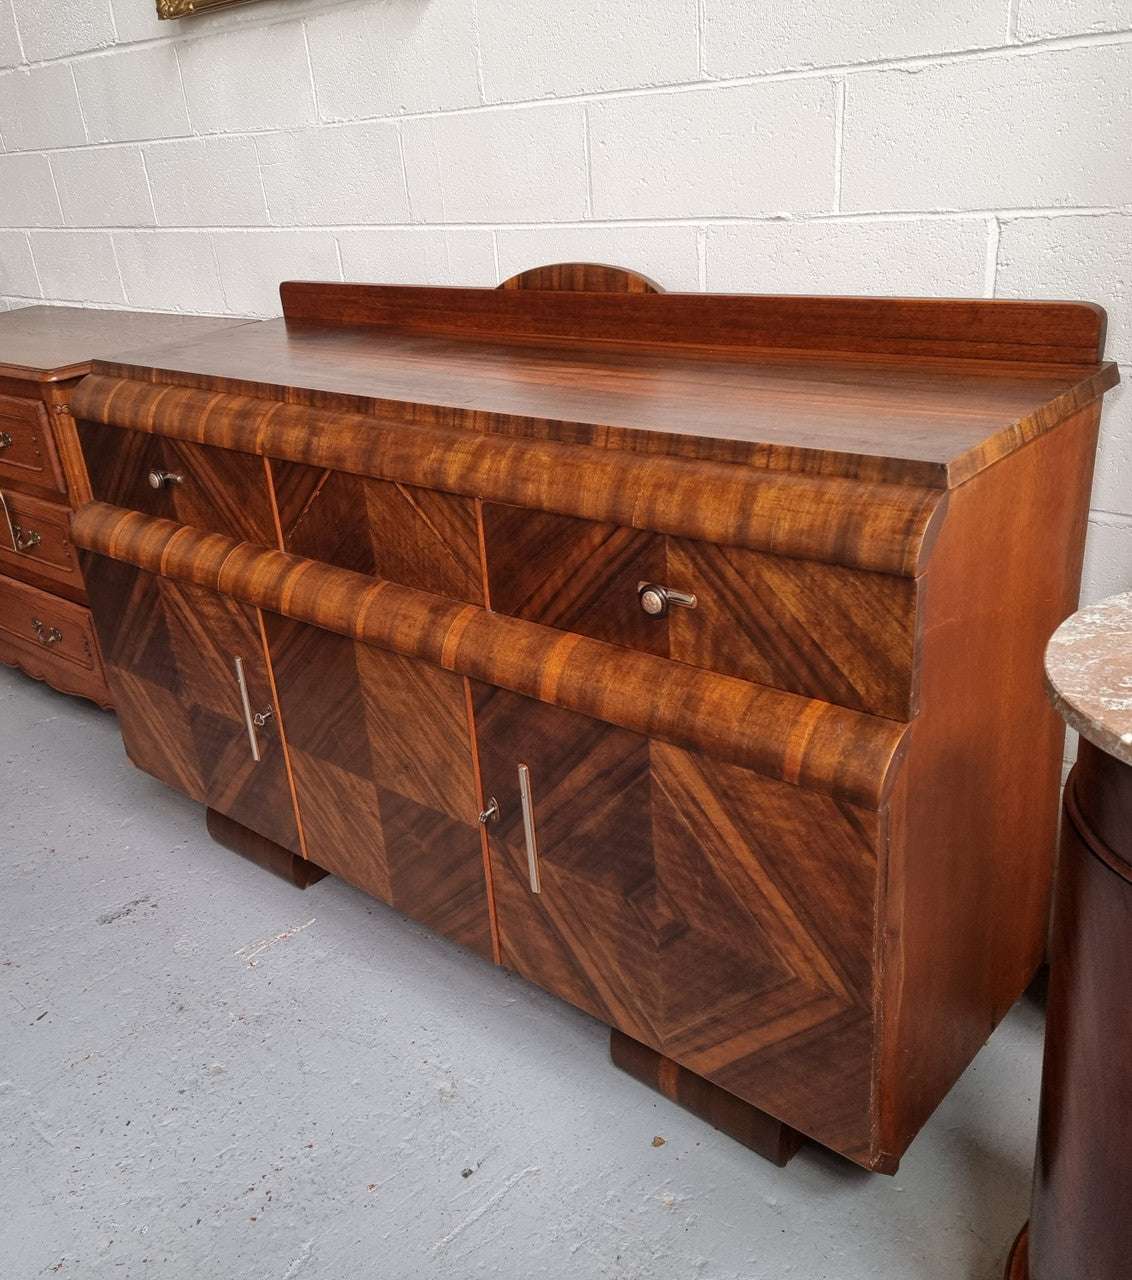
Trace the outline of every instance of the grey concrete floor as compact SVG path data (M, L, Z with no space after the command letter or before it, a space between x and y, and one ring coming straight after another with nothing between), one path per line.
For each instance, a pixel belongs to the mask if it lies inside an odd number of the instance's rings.
M309 1280L487 1276L510 1280L780 1280L997 1280L1028 1203L1042 1032L1041 1003L1024 996L915 1142L895 1179L867 1174L811 1146L780 1171L620 1072L609 1062L605 1027L331 877L303 893L212 843L200 807L126 765L114 717L0 666L0 1280L183 1277L195 1280Z

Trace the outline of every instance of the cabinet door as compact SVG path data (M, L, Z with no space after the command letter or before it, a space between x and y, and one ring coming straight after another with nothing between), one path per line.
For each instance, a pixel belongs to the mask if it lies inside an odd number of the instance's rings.
M483 955L493 953L465 682L453 673L270 613L264 619L309 858L323 867Z
M585 716L488 686L475 684L473 698L485 806L494 798L500 811L487 825L502 963L577 1006L653 1045L661 1038L656 961L656 879L652 844L648 742L644 737ZM518 765L526 767L529 817L536 852L529 852ZM532 892L532 863L537 859L539 892Z
M879 816L736 767L495 688L475 686L474 708L484 794L496 798L500 814L488 825L502 963L769 1113L849 1155L868 1150L870 1114ZM518 765L527 766L530 826L537 852L538 892L533 892Z
M95 603L92 610L127 753L136 766L293 851L301 852L297 822L256 610L201 589L165 579L102 556L84 554L82 567Z

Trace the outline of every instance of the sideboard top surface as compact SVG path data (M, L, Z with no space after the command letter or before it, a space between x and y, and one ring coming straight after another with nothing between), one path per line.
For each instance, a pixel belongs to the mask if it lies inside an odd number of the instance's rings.
M1008 341L966 340L967 331L988 328L979 303L951 303L974 319L938 344L948 355L926 354L930 341L899 338L899 307L911 308L922 333L935 315L947 331L947 304L854 299L762 299L699 295L573 295L567 302L601 317L594 337L568 315L539 325L541 300L561 306L562 295L517 294L504 291L350 286L284 285L284 301L294 315L96 363L96 373L215 390L422 423L438 421L418 409L445 410L444 426L784 469L871 477L940 488L960 483L1094 399L1117 380L1116 366L1098 360L1104 317L1083 304L1000 304L1009 323ZM818 349L777 345L791 340L784 321L772 346L744 347L737 340L772 340L739 312L728 334L688 326L676 335L649 324L648 309L693 300L702 315L718 308L810 302L815 315L826 305L858 304L869 312L835 318L842 331L860 324L863 334L799 332L795 341L818 343ZM1029 330L1041 335L1043 319L1071 327L1091 322L1092 334L1075 334L1063 351L1049 335L1026 349L1042 353L1042 360L1018 359L1019 343ZM467 295L489 295L493 313L466 318L454 304ZM319 289L334 295L341 322L300 303ZM606 312L627 305L644 310L635 330L632 316L611 328ZM352 292L396 301L378 312L351 305ZM865 315L881 314L885 333L870 340ZM423 294L425 315L411 309Z
M87 373L93 358L110 356L145 343L159 344L191 342L210 332L248 323L245 319L213 316L195 316L71 307L33 306L0 313L0 375L39 381L59 381Z

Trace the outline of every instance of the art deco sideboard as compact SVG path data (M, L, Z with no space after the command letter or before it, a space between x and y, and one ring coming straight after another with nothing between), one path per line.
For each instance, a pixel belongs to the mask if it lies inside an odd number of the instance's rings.
M227 319L39 306L0 314L0 660L69 693L82 694L107 707L110 697L90 620L80 570L69 537L69 513L91 497L70 411L70 395L95 358L149 343L193 339L212 329L245 322Z
M611 1024L615 1059L780 1161L803 1133L868 1168L892 1172L913 1136L1030 979L1043 954L1058 803L1062 724L1043 696L1041 653L1047 635L1076 605L1101 394L1117 379L1102 357L1103 312L1084 304L677 295L610 268L568 266L526 272L498 290L284 284L284 319L97 365L73 398L95 498L72 521L128 753L137 765L206 803L221 836L329 870Z

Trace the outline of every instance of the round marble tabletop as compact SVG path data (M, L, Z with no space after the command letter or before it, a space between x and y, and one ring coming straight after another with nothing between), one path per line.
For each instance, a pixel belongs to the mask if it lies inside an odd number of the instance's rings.
M1071 727L1103 751L1132 765L1132 590L1084 608L1066 620L1052 636L1045 654L1046 686L1054 706Z

